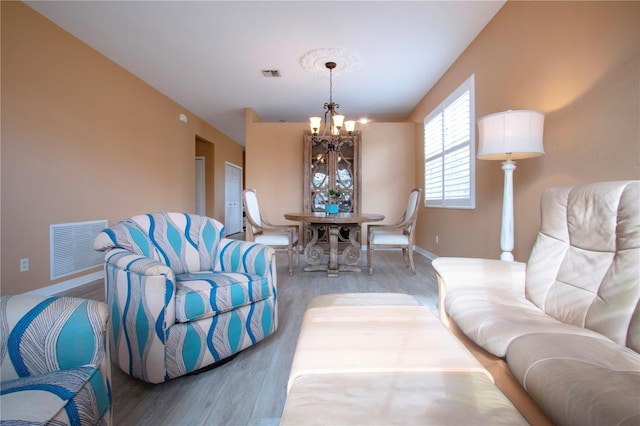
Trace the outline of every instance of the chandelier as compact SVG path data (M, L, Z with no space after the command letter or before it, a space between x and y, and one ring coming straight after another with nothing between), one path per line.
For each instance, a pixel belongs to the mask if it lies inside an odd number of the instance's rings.
M332 71L336 66L336 62L326 62L325 67L329 69L330 81L330 97L329 102L324 104L325 113L324 114L324 124L320 116L310 117L310 123L312 138L312 142L323 145L327 151L339 152L341 146L345 143L353 143L353 134L355 127L355 121L351 120L344 121L344 115L336 114L340 104L333 102L332 93ZM322 135L318 134L322 126ZM327 133L327 127L330 127L328 136ZM344 132L342 132L344 124Z

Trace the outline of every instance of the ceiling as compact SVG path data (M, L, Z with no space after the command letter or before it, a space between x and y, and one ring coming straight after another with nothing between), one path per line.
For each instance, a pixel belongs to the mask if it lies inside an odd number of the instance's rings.
M340 105L339 112L352 119L368 118L373 121L401 121L417 104L504 4L500 1L26 1L29 6L244 146L245 142L245 107L253 108L262 121L307 122L309 115L323 115L323 104L329 100L329 78L326 70L320 75L304 69L300 61L310 51L318 49L337 49L326 55L311 56L316 62L330 60L333 53L346 53L346 60L339 59L333 78L333 100ZM280 70L281 78L265 78L261 70Z

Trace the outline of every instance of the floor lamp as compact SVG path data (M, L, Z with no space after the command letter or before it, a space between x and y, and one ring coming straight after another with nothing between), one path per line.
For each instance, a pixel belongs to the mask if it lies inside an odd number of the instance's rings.
M544 114L538 111L524 110L510 110L484 116L478 120L479 140L478 159L489 160L502 160L502 169L504 173L504 184L501 235L501 254L500 259L506 261L513 261L514 235L513 190L513 172L516 167L515 160L537 157L544 154L543 145L543 132Z

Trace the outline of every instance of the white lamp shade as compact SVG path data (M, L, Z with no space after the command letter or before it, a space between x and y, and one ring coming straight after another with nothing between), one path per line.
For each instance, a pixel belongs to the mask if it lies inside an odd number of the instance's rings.
M536 157L544 154L543 143L543 134L544 114L538 111L526 110L510 110L484 116L478 120L479 137L478 158L486 160L503 160L510 159L515 160Z
M321 117L310 117L310 126L312 133L317 133L320 127L321 123Z
M345 118L344 115L334 115L333 118L333 125L338 128L340 128L343 126L344 118Z
M353 120L348 120L344 122L345 126L345 130L348 132L353 132L355 129L355 121Z

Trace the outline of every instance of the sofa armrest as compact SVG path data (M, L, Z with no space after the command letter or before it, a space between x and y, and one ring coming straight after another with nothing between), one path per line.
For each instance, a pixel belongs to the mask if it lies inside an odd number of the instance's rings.
M109 364L109 353L106 348L106 327L108 319L108 309L106 304L93 300L70 297L15 295L0 298L0 328L0 346L4 355L1 359L0 373L2 381L44 374L88 365L96 367L102 371L104 380L108 380Z
M512 262L490 259L467 258L441 257L434 260L432 264L437 273L438 277L444 281L448 289L460 287L498 287L504 289L509 288L516 292L520 292L524 295L526 263Z
M497 288L511 291L515 294L524 297L525 293L526 264L519 262L511 262L492 259L441 257L434 260L432 264L436 272L439 291L439 304L441 320L445 321L444 302L447 292L457 288L471 287L480 288Z

